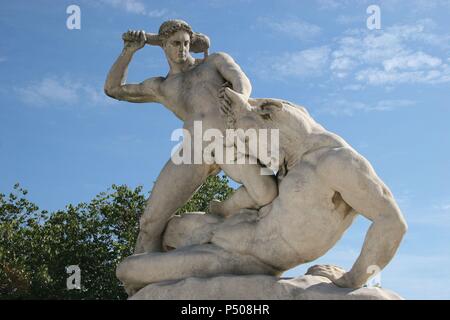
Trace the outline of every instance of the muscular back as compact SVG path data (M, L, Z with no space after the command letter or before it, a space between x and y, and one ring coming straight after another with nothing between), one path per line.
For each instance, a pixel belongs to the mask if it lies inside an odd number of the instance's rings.
M322 148L330 148L348 146L348 144L340 137L333 133L328 131L314 120L304 108L283 100L263 98L265 99L249 99L248 102L239 95L229 90L228 95L234 103L234 108L238 109L235 114L237 127L246 130L254 128L260 129L279 130L279 142L281 158L280 165L284 162L289 168L295 165L306 154ZM273 149L268 146L268 150ZM251 154L256 157L256 154Z

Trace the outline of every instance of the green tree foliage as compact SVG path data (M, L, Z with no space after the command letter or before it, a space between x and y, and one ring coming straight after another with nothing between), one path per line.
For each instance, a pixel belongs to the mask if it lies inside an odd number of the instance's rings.
M106 192L101 193L88 203L81 203L77 205L68 205L65 209L50 213L40 209L26 198L27 192L17 184L9 195L0 193L0 299L122 299L127 297L115 274L116 264L132 253L139 229L139 218L144 210L146 199L141 187L132 189L124 185L114 185ZM178 214L196 211L206 211L207 205L212 199L224 200L232 191L226 177L213 176L198 190L187 204L178 210ZM81 270L81 290L67 290L66 283L68 275L65 268L70 265L78 265Z

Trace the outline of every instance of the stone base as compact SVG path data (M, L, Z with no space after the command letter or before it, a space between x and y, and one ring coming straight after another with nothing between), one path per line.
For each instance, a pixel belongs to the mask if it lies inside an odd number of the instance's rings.
M337 287L329 279L319 276L307 275L294 278L280 278L262 275L241 276L225 275L211 278L190 278L177 281L168 281L147 285L129 299L134 300L260 300L377 300L404 300L399 295L386 289L376 288L368 288L350 289Z

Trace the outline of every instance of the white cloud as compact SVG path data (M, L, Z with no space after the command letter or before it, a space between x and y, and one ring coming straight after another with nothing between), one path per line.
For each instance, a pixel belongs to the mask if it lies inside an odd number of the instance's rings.
M253 0L209 0L203 2L202 5L206 5L211 7L214 8L233 7L233 9L237 8L235 7L241 5L244 3L251 3L255 1Z
M167 9L158 9L148 10L143 2L139 0L101 0L104 4L110 5L116 8L124 10L127 12L136 14L145 15L154 18L159 18L167 14Z
M407 220L409 224L412 224L437 228L450 228L450 202L445 202L433 206L429 208L425 211L425 210L419 214L415 213L413 216L409 216Z
M286 52L278 56L268 55L262 56L254 60L256 64L254 67L256 74L262 78L281 79L291 77L296 77L303 78L320 75L328 67L330 50L327 46L320 46L292 52ZM321 34L322 30L319 26L297 19L287 19L279 21L275 21L269 18L260 17L257 20L258 25L272 31L278 35L282 35L294 38L301 41L308 41L312 40Z
M364 86L360 84L350 84L343 87L344 90L354 91L358 91L364 89Z
M159 18L167 14L167 10L165 9L161 9L159 10L153 10L147 11L146 15L153 18Z
M358 85L362 86L373 85L387 85L392 87L398 84L408 84L415 83L428 84L445 83L450 82L450 64L448 58L448 50L444 50L450 43L450 35L437 34L429 31L436 27L434 21L430 19L422 19L413 25L395 25L382 30L371 31L364 29L356 29L348 30L338 37L330 44L294 52L286 52L282 56L266 59L258 68L258 74L265 77L269 75L273 78L297 77L302 78L324 74L327 70L337 81L346 81L346 87L352 90ZM318 35L321 31L319 27L302 21L287 20L282 22L275 22L265 19L262 20L271 29L280 33L285 33L306 40L307 30L311 30L311 36ZM441 50L445 56L439 56Z
M411 1L410 7L413 12L416 13L422 13L428 11L439 9L445 10L450 8L450 0L432 0L434 1L426 0L413 0L415 1Z
M445 35L439 35L426 31L426 25L430 26L431 22L426 19L416 25L398 25L376 32L370 32L366 30L353 30L348 32L343 36L336 39L335 48L331 54L330 70L335 77L350 80L355 80L359 83L373 85L392 85L406 83L439 83L450 82L450 68L445 59L425 52L418 48L435 46L439 47L443 41L449 37Z
M71 104L77 102L78 98L77 90L74 86L67 83L62 83L54 78L45 78L40 81L22 88L18 88L17 91L23 101L29 104L35 104L42 105L51 102L66 104Z
M7 58L3 56L0 56L0 63L7 61Z
M299 40L310 40L316 37L321 34L321 29L319 26L300 20L288 20L274 21L269 19L263 18L259 18L259 22L267 26L271 29L276 32L282 33L295 38Z
M331 9L335 9L339 7L340 7L340 3L336 0L317 0L317 3L320 9L331 10Z
M351 116L358 112L370 112L391 111L400 108L410 107L416 104L416 102L409 100L403 99L381 100L373 104L369 104L364 102L358 101L352 101L344 99L338 99L334 100L328 100L322 103L323 107L319 109L319 113L335 115L335 116L342 115Z
M322 46L295 52L285 53L280 57L276 58L274 63L269 66L270 70L267 70L272 74L279 77L293 76L298 77L316 76L321 74L329 62L329 56L330 50L327 46Z
M409 107L415 105L416 103L415 101L403 99L394 99L390 100L382 100L377 103L373 106L368 108L366 111L391 111L395 109L400 108Z
M342 8L347 6L353 3L357 5L358 1L353 0L316 0L317 5L320 10L334 10ZM359 4L366 2L368 1L366 0L359 0Z
M358 72L355 78L359 81L374 85L381 85L414 83L431 84L446 83L450 82L450 71L447 64L443 70L422 70L418 71L390 72L376 68L369 68Z
M362 7L367 6L371 4L373 4L373 0L317 0L315 1L319 10L338 10L349 7ZM388 0L391 1L391 2L396 0ZM363 10L363 14L365 13Z
M353 60L348 57L344 56L336 56L335 51L333 54L334 58L331 63L330 66L331 71L339 78L344 78L348 75L348 71L352 69L356 66L356 64Z
M347 25L357 23L365 23L366 19L366 16L360 15L356 16L346 15L340 15L336 18L336 22L343 25Z
M412 203L412 199L414 199L414 196L412 191L408 189L402 189L404 190L400 190L399 193L395 193L394 196L396 200L396 201L402 210L405 212L409 211L410 207Z
M75 105L81 103L89 105L97 105L103 103L110 103L103 93L101 86L96 87L90 84L84 84L83 82L65 77L50 76L35 82L30 83L26 86L14 89L20 99L26 104L34 106L57 106L62 107Z
M415 52L417 53L407 54L400 56L385 60L382 62L385 70L389 72L395 70L408 69L417 70L423 68L434 68L438 67L442 64L442 60L438 58L429 55L422 52Z
M423 226L427 226L437 228L447 228L447 230L450 226L450 216L449 209L446 209L439 213L426 213L424 212L422 216L418 216L410 217L407 220L409 224L413 224Z
M432 0L434 1L426 0L380 0L376 1L370 0L315 0L318 10L338 10L350 7L361 7L368 6L372 4L378 4L382 10L393 11L401 10L405 12L416 14L422 14L434 10L445 10L450 8L450 0Z
M136 0L115 0L112 2L116 2L118 6L126 7L125 8L127 12L128 12L140 14L145 14L145 5L142 3Z

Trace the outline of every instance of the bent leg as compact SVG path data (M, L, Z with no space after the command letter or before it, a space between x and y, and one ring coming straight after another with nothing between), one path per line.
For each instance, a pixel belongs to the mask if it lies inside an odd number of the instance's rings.
M211 244L202 245L192 246L170 251L166 253L149 253L134 255L127 258L117 267L116 274L121 281L128 286L132 286L136 288L142 287L148 284L158 282L169 280L176 280L191 277L198 277L213 276L223 274L277 274L273 268L262 263L251 256L234 254L226 251L218 246Z
M276 179L274 175L261 175L260 172L262 167L258 164L248 164L248 157L246 160L246 164L228 164L220 165L225 174L235 181L244 185L235 191L228 199L222 202L211 202L210 211L226 217L237 213L241 209L258 209L272 202L278 195L278 187Z
M136 247L136 253L140 253L146 251L161 251L162 234L171 216L182 206L187 202L194 193L205 181L208 176L218 171L218 167L214 165L200 164L174 164L171 159L166 164L155 183L143 214L140 220L140 232Z
M237 213L242 209L257 209L261 207L250 197L245 186L241 186L236 190L233 193L230 197L223 201L214 200L210 202L208 209L210 213L219 215L223 217L228 217Z

